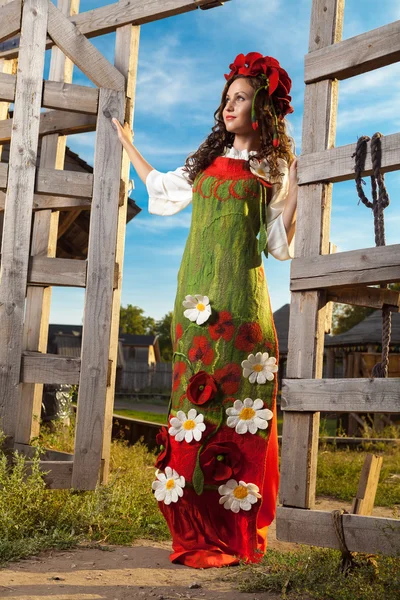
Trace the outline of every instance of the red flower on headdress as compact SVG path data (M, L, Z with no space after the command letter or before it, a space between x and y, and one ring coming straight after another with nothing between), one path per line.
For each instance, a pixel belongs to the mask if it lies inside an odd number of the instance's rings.
M263 337L262 330L258 323L253 322L249 323L245 323L240 326L235 341L235 347L240 350L244 351L249 352L253 351L256 345L263 341Z
M205 336L195 336L193 339L193 345L190 349L188 355L191 362L201 361L205 365L210 365L214 358L214 352L209 342Z
M162 427L159 432L156 436L156 442L160 449L160 453L157 458L155 464L155 468L162 470L167 466L169 461L170 445L170 437L168 431L166 427Z
M215 371L214 376L215 379L218 383L221 389L224 394L232 395L236 393L239 389L242 372L240 366L234 363L230 363L224 367Z
M214 398L217 392L217 386L213 377L204 371L200 371L189 379L187 390L187 397L192 404L201 405Z
M290 104L291 98L289 94L291 87L291 80L287 72L283 69L275 58L255 52L251 52L246 55L240 54L236 57L234 62L230 66L230 73L225 75L225 79L229 81L233 76L239 75L253 77L262 75L269 79L268 92L269 96L273 96L276 111L281 118L287 114L293 112L293 108Z
M241 464L241 453L237 445L232 442L215 442L208 444L200 455L200 465L204 475L205 480L205 484L212 484L218 481L226 481L237 476L239 472Z
M227 343L231 340L234 333L234 326L231 313L227 311L221 311L218 315L218 319L215 324L209 324L209 331L210 335L213 340L217 340L222 337Z
M173 391L176 391L179 387L182 375L185 373L186 368L186 364L183 362L178 362L174 364L173 375Z

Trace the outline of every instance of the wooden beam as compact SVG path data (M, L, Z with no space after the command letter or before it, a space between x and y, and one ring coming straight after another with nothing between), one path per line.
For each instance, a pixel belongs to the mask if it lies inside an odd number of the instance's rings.
M3 42L19 33L21 29L22 4L21 0L15 0L0 7L0 41Z
M340 546L334 529L331 512L315 511L282 507L277 507L277 540L332 548L340 550ZM349 551L375 554L379 552L386 555L396 555L400 547L400 520L394 519L362 516L350 514L344 514L342 518L345 540Z
M355 412L364 413L368 412L387 413L400 413L400 378L346 378L344 379L283 379L281 407L283 411L308 412Z
M49 489L67 489L71 488L72 473L73 467L73 462L69 461L40 461L39 466L41 471L43 471L43 479ZM27 468L27 474L31 473L32 461L26 461L25 464Z
M79 378L81 363L81 359L48 354L44 354L37 352L31 352L25 351L22 356L21 367L21 382L26 383L69 384L78 384Z
M115 383L118 354L118 340L120 311L122 287L122 268L124 260L124 253L129 184L130 161L125 151L122 157L120 176L121 180L115 260L115 271L116 277L112 299L112 310L109 355L109 361L111 365L110 384L107 388L105 410L102 450L102 461L103 469L101 475L101 483L106 483L108 479L111 445L111 439L115 390ZM140 28L128 25L117 30L115 52L115 65L123 74L127 80L125 120L133 128L139 46Z
M98 89L80 85L55 81L44 81L42 106L46 108L62 110L78 113L97 115L98 95ZM14 102L15 94L16 76L8 73L0 73L0 101Z
M314 505L315 497L319 427L319 413L285 413L282 436L280 499L283 505L309 508ZM291 293L287 372L289 378L318 378L322 376L323 355L326 317L326 295L324 291ZM329 253L330 213L333 186L325 184L299 187L295 249L295 257L306 257ZM325 81L306 86L302 138L302 153L322 152L335 144L337 101L337 81ZM333 0L329 3L314 0L312 5L309 44L309 53L341 40L345 0ZM299 177L302 172L299 164Z
M125 106L125 93L101 88L99 95L99 106L94 166L94 181L88 252L88 266L84 313L81 358L82 362L79 386L77 419L75 443L75 457L72 484L75 489L95 489L100 474L108 372L113 290L115 273L115 259L122 157L122 147L116 135L111 119L114 115L120 122L124 120Z
M29 261L28 278L28 283L31 285L54 286L77 287L86 287L86 277L87 265L86 261L80 260L56 258L45 256L31 256Z
M39 136L43 136L56 133L62 135L90 132L95 130L96 126L96 117L91 115L82 114L63 111L51 110L40 115ZM13 122L13 119L8 119L4 121L0 121L0 143L10 142Z
M38 168L36 174L36 179L35 192L40 194L81 198L91 198L93 186L93 174L73 171L44 168ZM0 163L0 188L6 189L7 187L9 165L6 163Z
M384 305L389 306L392 312L398 312L400 307L400 292L395 290L378 288L365 286L356 286L358 287L339 288L332 288L327 291L327 299L332 302L341 303L378 309L382 309Z
M292 259L291 268L291 283L289 288L293 291L304 290L327 289L339 286L353 286L357 284L370 285L384 283L392 283L400 281L400 244L349 251L325 256L313 256Z
M69 57L96 86L120 91L125 91L125 78L80 31L79 28L66 17L49 1L48 32L51 38L64 54Z
M362 469L356 496L352 503L351 513L360 515L369 516L372 514L377 489L383 460L383 456L368 454L366 455Z
M0 330L1 334L0 355L0 417L3 430L10 444L14 442L17 412L21 391L20 378L23 326L28 267L34 189L43 76L48 2L44 0L25 0L22 17L23 43L20 51L14 110L14 130L10 146L8 186L4 216L0 294Z
M112 32L124 25L140 25L198 9L200 5L194 0L162 0L162 4L159 0L121 0L121 1L88 11L69 19L71 22L75 23L81 33L89 38ZM14 58L18 56L19 37L0 44L0 58ZM52 48L54 42L49 38L46 43L46 49ZM205 0L202 6L204 8L209 4L213 4L213 0Z
M41 449L45 452L40 455L42 461L66 461L73 462L73 454L69 453L46 448ZM37 452L37 447L31 445L20 443L14 443L14 449L23 454L28 458L34 458Z
M356 148L356 143L304 154L300 156L298 165L300 185L315 183L324 181L333 183L350 180L354 179L354 170L355 160L353 156ZM400 169L400 133L397 133L381 137L382 155L382 162L381 171L385 173L398 170ZM365 170L361 176L366 177L372 175L372 165L370 147L370 142L368 142Z
M389 24L339 42L335 44L308 54L305 58L305 83L310 83L325 79L337 79L341 80L351 77L385 66L392 64L400 60L400 21L396 21Z

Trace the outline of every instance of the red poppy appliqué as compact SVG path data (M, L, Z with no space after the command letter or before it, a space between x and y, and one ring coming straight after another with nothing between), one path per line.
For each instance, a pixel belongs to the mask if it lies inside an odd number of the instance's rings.
M232 316L228 311L221 311L218 315L218 319L216 323L209 325L209 331L210 335L213 340L217 340L221 338L228 342L232 339L234 332L235 327L234 326Z
M262 331L258 323L245 323L239 327L237 336L235 340L235 346L237 349L249 352L253 351L256 345L263 341L263 336Z
M210 365L214 358L214 352L209 342L205 336L195 336L193 339L193 345L190 349L188 355L191 362L195 362L200 361L205 365Z
M186 369L186 364L183 362L178 362L174 364L173 377L173 391L177 390L180 384L181 378L184 373L185 373Z
M239 389L242 371L239 365L235 363L231 363L220 369L216 370L214 374L214 378L218 383L223 393L231 395L236 393Z

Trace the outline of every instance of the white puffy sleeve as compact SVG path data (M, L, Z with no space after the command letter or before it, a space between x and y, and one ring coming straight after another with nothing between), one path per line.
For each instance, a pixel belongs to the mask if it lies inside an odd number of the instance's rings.
M186 172L184 172L183 167L179 167L177 170L164 173L154 170L149 173L146 179L146 185L149 197L149 202L148 209L151 214L166 216L170 216L182 210L192 202L192 186L190 182L187 178Z
M294 236L289 246L282 215L289 189L289 169L286 161L280 159L279 162L283 175L278 184L273 182L272 191L272 198L267 209L267 224L268 246L268 252L278 260L287 260L294 257Z

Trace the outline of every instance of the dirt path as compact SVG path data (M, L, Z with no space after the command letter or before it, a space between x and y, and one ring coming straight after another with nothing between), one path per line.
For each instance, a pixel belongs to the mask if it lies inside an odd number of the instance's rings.
M11 563L7 568L0 570L0 598L11 600L42 600L48 598L55 600L175 600L182 599L203 600L278 600L279 595L264 593L240 593L235 589L230 577L235 574L236 568L196 570L179 565L174 565L169 562L170 542L154 543L146 541L139 541L133 546L115 546L108 550L81 547L75 550L59 552L47 552L27 560ZM275 523L269 529L269 547L282 551L293 550L297 545L276 541ZM320 499L316 507L320 510L332 510L336 508L350 508L350 504L324 499ZM378 508L373 511L378 516L392 516L390 509Z

